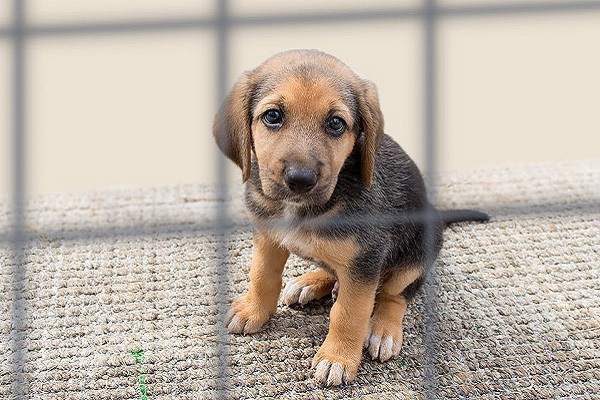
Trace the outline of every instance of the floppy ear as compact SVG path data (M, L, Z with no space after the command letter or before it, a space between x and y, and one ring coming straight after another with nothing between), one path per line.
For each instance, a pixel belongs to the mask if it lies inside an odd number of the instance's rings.
M242 169L243 182L247 181L250 175L251 165L251 126L250 101L252 90L251 78L249 73L244 73L236 83L219 110L215 117L213 125L213 134L220 149L224 154Z
M359 97L359 113L361 122L361 126L364 138L363 143L361 163L361 178L367 187L371 186L376 154L381 142L383 135L383 115L380 108L377 90L374 84L367 80L362 80Z

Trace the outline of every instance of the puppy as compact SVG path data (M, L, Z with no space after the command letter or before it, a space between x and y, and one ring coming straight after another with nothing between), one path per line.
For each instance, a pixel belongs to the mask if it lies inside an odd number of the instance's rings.
M428 203L423 180L416 165L393 139L383 133L383 119L375 86L357 75L337 58L315 50L294 50L275 55L257 68L242 75L215 117L213 132L220 150L241 168L245 189L245 204L254 228L253 239L254 249L248 292L233 303L226 319L229 332L248 334L258 331L275 312L282 287L282 271L290 252L310 260L320 268L289 281L283 291L283 302L289 305L303 303L329 295L336 286L337 298L331 309L329 332L312 363L317 381L330 386L353 381L362 357L363 343L372 358L385 361L399 354L402 343L402 324L407 305L421 284L426 270L441 249L444 220ZM459 211L446 216L454 221L469 219L486 220L486 214ZM429 223L425 223L424 215L429 216Z

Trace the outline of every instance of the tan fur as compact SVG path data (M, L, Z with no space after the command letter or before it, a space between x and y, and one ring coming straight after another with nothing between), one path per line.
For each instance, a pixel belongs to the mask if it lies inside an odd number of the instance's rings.
M345 270L354 259L359 250L359 246L354 238L335 240L322 238L317 235L302 231L292 232L285 233L285 236L278 235L277 237L285 248L294 253L306 258L321 262L336 272L339 270Z
M379 358L381 361L385 361L392 357L398 355L403 341L403 334L402 325L408 303L405 297L400 294L406 289L406 287L422 276L422 268L418 266L408 269L397 270L382 284L376 297L376 302L373 314L370 323L369 331L364 344L373 359Z
M282 284L282 274L285 263L289 255L289 251L285 250L269 237L262 234L254 234L254 253L250 273L250 287L246 295L237 299L232 305L227 321L229 331L235 333L252 333L258 331L275 311Z
M391 296L399 296L406 288L409 285L422 276L423 272L422 266L415 266L411 268L405 268L398 270L396 270L389 274L381 287L380 294L383 294Z
M310 301L319 299L331 293L335 284L336 280L335 276L328 272L322 269L316 269L318 270L306 273L290 281L286 286L283 293L283 302L286 304L291 305L296 303L305 304Z
M277 90L260 101L256 106L252 123L252 136L258 163L261 167L261 181L263 189L268 196L273 191L273 184L283 184L283 174L286 163L292 163L317 169L320 162L320 184L327 187L326 198L331 195L337 182L337 177L346 159L354 147L355 135L348 133L338 138L330 137L323 129L323 123L334 109L336 114L343 117L351 128L355 124L349 109L340 99L339 94L326 80L317 78L309 82L296 77L291 77L277 86ZM275 133L265 127L260 118L263 113L271 108L284 108L287 122L285 126Z
M362 345L367 332L370 317L373 307L377 284L360 284L352 280L347 274L338 273L338 279L340 283L339 295L331 310L330 317L330 326L328 334L323 344L315 356L312 364L316 369L316 378L328 385L338 385L352 380L356 374L362 357ZM339 373L335 373L331 370L339 368Z
M251 145L250 124L247 118L242 117L249 114L250 94L251 79L249 74L244 74L239 79L221 107L214 121L213 128L213 133L219 147L223 153L238 165L242 170L243 181L245 182L250 176L251 154Z
M299 277L298 282L303 286L312 288L314 295L314 299L318 299L330 294L336 281L335 277L326 271L322 269L317 269L319 270L309 272Z

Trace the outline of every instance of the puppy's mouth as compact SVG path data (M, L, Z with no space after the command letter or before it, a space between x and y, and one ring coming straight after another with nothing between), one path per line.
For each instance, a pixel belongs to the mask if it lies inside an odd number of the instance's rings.
M308 191L301 193L297 193L284 184L271 179L267 182L263 183L263 191L265 195L273 200L295 205L323 205L330 199L335 185L330 182L317 183L315 187Z

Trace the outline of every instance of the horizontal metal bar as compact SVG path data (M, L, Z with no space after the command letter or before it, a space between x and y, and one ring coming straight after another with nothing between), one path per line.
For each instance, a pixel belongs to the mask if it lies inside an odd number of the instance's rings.
M533 2L529 3L525 2L503 3L483 5L463 5L440 8L439 15L447 17L468 17L475 16L488 17L527 14L570 13L588 11L600 11L600 1L596 0L590 1L577 1L559 2L555 1L543 2Z
M25 35L35 37L44 36L70 36L75 35L79 36L92 35L103 35L152 32L169 32L185 30L200 30L209 28L213 28L216 24L216 20L208 18L190 18L168 19L144 20L79 23L52 24L38 25L29 25L25 31ZM0 37L12 34L12 28L0 28Z
M77 23L30 25L25 30L25 35L35 37L110 34L117 34L182 31L212 29L216 28L218 21L216 17L191 17L183 18ZM227 20L231 28L323 24L339 24L363 22L382 22L425 18L426 9L419 7L357 11L326 11L278 15L242 16L232 16ZM566 13L592 11L600 11L600 0L590 1L517 3L508 4L504 3L479 5L442 6L432 10L434 16L442 18L473 17L488 17L531 14ZM0 38L12 37L15 33L14 28L10 26L0 27Z
M82 229L49 229L41 232L27 233L24 240L28 242L45 241L74 241L95 239L128 238L155 236L188 235L198 234L211 235L227 232L250 230L251 226L249 221L242 221L238 218L232 218L225 221L219 221L212 223L194 223L190 222L170 223L151 225L137 225ZM538 203L513 206L489 207L489 205L480 209L489 214L493 220L497 218L506 218L569 215L583 215L600 213L600 199L593 199L588 202L568 203ZM428 221L429 213L399 213L362 216L358 218L349 217L333 220L332 226L345 228L350 227L354 228L376 224L381 225L403 223L423 223ZM10 245L12 241L11 233L0 233L0 245ZM309 222L301 226L309 228L326 228L331 226L320 223L318 226ZM289 228L289 224L280 225L274 224L265 224L264 228Z

